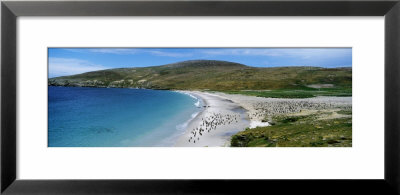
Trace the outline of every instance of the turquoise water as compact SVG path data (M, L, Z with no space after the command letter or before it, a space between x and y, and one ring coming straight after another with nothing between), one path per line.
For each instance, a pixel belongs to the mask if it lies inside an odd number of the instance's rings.
M182 135L188 122L201 110L201 102L197 99L188 95L171 91L159 90L109 88L54 87L48 86L48 147L119 147L142 146L172 146L177 138Z

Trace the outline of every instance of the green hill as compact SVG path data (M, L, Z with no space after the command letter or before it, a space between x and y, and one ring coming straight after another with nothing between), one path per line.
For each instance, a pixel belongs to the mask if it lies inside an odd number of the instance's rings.
M129 87L138 88L161 89L194 90L205 90L228 91L233 92L251 90L309 90L344 89L350 89L351 94L352 76L352 68L331 68L309 67L282 67L266 68L252 67L237 63L224 61L206 60L192 60L159 66L132 68L120 68L89 72L75 75L52 78L48 79L48 84L54 86L72 86L95 87Z

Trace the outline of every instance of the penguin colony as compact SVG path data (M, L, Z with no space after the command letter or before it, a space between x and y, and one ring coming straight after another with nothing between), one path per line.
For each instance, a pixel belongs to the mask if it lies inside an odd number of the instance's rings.
M190 139L189 137L188 142L195 144L197 140L197 142L199 142L201 137L206 133L210 133L211 131L216 130L217 127L223 125L227 125L239 122L240 116L239 114L229 114L223 115L219 113L216 113L212 112L211 115L207 116L206 117L201 119L199 127L192 129Z

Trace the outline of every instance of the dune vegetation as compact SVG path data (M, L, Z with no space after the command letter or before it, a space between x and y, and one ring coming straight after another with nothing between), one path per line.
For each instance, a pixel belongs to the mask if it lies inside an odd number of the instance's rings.
M259 127L252 129L247 129L232 136L231 142L231 146L236 147L325 147L329 146L338 147L352 147L352 121L351 110L346 110L334 111L324 110L308 115L285 115L275 116L271 122L274 125L265 127Z

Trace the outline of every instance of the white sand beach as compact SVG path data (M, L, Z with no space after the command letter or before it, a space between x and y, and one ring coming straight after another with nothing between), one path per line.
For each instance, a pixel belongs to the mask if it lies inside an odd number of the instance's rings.
M244 130L248 127L250 122L246 110L230 100L211 93L192 91L186 91L184 92L202 99L204 104L204 110L195 117L188 125L185 132L178 140L175 145L179 147L201 147L230 146L230 137L238 132Z
M345 97L323 96L316 97L310 98L290 99L286 98L268 98L242 95L238 94L227 94L219 92L216 92L212 94L221 98L228 99L247 110L249 118L252 122L258 122L268 117L279 114L288 114L301 112L307 110L312 110L335 109L339 108L346 109L351 109L352 105L352 97Z
M319 97L303 99L291 99L269 98L214 92L184 91L187 93L202 99L204 103L205 109L194 118L187 127L185 132L178 140L175 145L179 147L203 147L230 146L230 139L232 135L244 130L248 127L253 128L259 126L269 126L268 122L262 122L263 119L279 114L288 114L326 109L333 109L340 108L351 109L352 103L352 97Z

